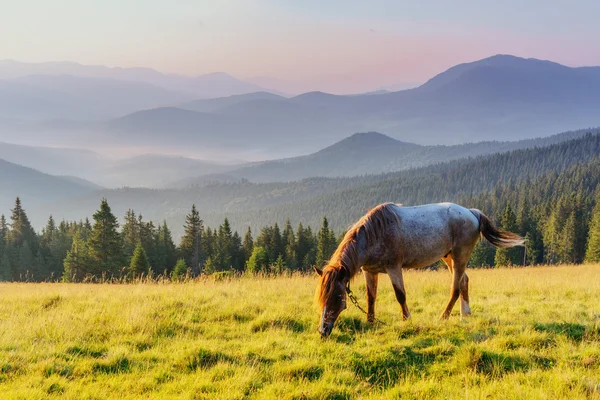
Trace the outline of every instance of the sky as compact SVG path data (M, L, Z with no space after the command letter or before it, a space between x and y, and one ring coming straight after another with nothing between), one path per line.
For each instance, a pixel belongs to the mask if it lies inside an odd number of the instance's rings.
M315 1L311 0L139 0L0 0L0 58L31 62L72 61L87 64L127 67L151 67L162 72L198 75L214 72L226 72L238 78L292 92L320 90L336 93L356 93L397 85L421 83L451 66L497 54L506 54L552 60L569 66L600 65L600 0L563 1L507 0L496 2L465 0L384 1L374 0Z

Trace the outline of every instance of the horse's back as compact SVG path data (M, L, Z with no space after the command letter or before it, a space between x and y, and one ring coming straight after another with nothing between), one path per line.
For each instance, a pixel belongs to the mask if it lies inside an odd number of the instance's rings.
M479 234L479 222L477 218L469 209L453 203L439 203L412 207L396 206L395 211L399 218L400 223L398 229L399 237L403 248L404 258L403 262L406 267L417 267L429 264L436 261L457 246L467 242L472 242Z

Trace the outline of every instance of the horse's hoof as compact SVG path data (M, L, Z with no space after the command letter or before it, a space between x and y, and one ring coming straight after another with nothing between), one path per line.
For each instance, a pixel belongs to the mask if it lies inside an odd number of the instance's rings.
M440 316L440 320L448 320L450 315L448 313L444 313Z

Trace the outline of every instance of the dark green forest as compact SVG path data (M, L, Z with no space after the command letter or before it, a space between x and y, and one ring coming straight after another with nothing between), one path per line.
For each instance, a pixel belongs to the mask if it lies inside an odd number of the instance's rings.
M354 186L347 184L354 178L344 178L338 190L254 210L230 213L214 223L216 215L192 205L186 217L180 240L176 240L166 222L156 223L145 219L133 210L127 211L121 223L104 198L92 219L77 222L55 221L52 216L39 234L34 230L19 198L7 218L0 218L0 276L1 280L32 281L58 280L69 281L97 281L111 279L133 279L143 276L160 276L178 279L186 275L238 272L281 273L287 271L308 271L312 265L323 265L334 250L345 228L370 208L384 201L394 201L409 205L446 201L452 201L470 208L478 208L493 218L499 227L521 234L527 239L525 248L498 250L482 242L475 248L470 267L596 262L600 258L600 134L590 134L581 138L549 146L460 160L392 174L355 178L361 182ZM235 232L231 222L237 220L236 226L264 226L254 232L249 228Z

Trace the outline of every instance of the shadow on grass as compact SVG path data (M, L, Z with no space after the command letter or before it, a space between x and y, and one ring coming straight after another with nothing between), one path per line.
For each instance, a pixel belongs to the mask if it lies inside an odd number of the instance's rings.
M234 360L230 357L220 352L215 352L204 349L200 349L195 353L186 359L186 369L189 371L194 371L198 369L206 369L214 367L218 362L233 362Z
M356 375L367 382L372 385L386 388L395 384L402 377L412 373L418 373L426 370L430 364L435 361L435 355L419 352L414 350L410 347L406 347L399 349L391 349L384 353L372 358L357 354L351 359L351 365Z
M287 317L279 318L257 321L252 324L251 329L252 333L260 332L272 329L285 329L297 333L301 333L305 331L306 327L304 323L300 321Z
M575 342L581 342L586 334L586 327L582 324L562 322L564 323L550 323L544 324L538 323L534 324L534 329L539 332L553 333L553 334L565 336L568 339Z

